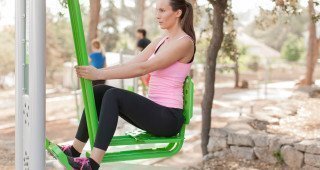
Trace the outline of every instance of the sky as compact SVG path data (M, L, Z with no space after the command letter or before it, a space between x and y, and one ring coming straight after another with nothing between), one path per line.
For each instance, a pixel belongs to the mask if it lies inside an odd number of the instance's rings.
M251 15L250 19L253 19L255 15L259 14L259 7L261 7L265 9L271 9L273 8L273 4L271 0L232 0L232 4L233 8L232 9L235 14L240 13L244 13L250 11L250 15ZM3 5L0 6L0 28L6 25L14 25L15 11L15 0L5 0ZM47 7L50 11L54 13L58 13L59 11L63 10L59 4L58 0L47 0L46 3L47 3ZM208 1L206 0L198 0L198 4L201 5L208 3ZM89 6L89 0L80 0L80 3L84 3L85 5ZM307 0L300 0L302 6L306 6L307 2ZM134 5L133 0L126 0L128 1L128 5ZM116 0L116 5L120 4L120 0Z

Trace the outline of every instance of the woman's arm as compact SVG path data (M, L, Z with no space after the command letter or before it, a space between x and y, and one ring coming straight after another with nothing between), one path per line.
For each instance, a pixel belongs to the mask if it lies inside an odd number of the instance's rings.
M91 66L77 66L76 68L78 77L84 78L92 80L102 80L119 79L123 79L136 77L141 76L154 71L165 68L173 64L178 61L187 56L191 58L193 56L194 46L192 40L186 39L177 40L180 42L175 42L169 45L166 50L162 50L157 53L153 58L149 60L132 63L118 66L111 69L96 69Z
M159 51L152 59L141 62L132 63L123 65L120 66L112 69L109 69L101 70L98 75L99 79L123 79L136 77L144 75L154 71L157 70L165 68L171 65L180 60L189 54L192 58L193 51L194 49L193 42L188 39L182 39L177 42L172 45L171 45L165 50Z

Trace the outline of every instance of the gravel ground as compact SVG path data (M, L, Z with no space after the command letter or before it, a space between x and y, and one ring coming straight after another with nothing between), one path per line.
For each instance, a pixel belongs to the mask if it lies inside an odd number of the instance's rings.
M228 157L222 158L214 158L197 164L197 165L186 168L183 170L281 170L286 168L278 164L276 165L269 164L262 162L258 160L250 160L239 159L229 156Z

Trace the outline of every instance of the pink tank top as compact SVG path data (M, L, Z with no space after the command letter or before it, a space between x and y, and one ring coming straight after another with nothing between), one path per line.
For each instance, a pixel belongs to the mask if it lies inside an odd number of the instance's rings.
M154 71L150 73L149 89L148 96L149 99L160 105L172 108L178 108L183 109L183 84L186 77L189 74L191 66L191 63L182 63L178 61L166 68ZM157 46L156 50L163 44L167 37L166 37L161 40ZM185 37L189 37L186 35L178 39L178 40ZM149 59L155 56L154 52Z

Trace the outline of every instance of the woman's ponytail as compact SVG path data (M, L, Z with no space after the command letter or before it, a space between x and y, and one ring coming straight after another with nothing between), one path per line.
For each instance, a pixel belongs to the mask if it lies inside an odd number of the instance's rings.
M182 28L194 41L195 42L196 42L196 38L194 29L193 24L193 8L191 4L189 2L185 1L186 7L185 13L182 16L181 22Z

